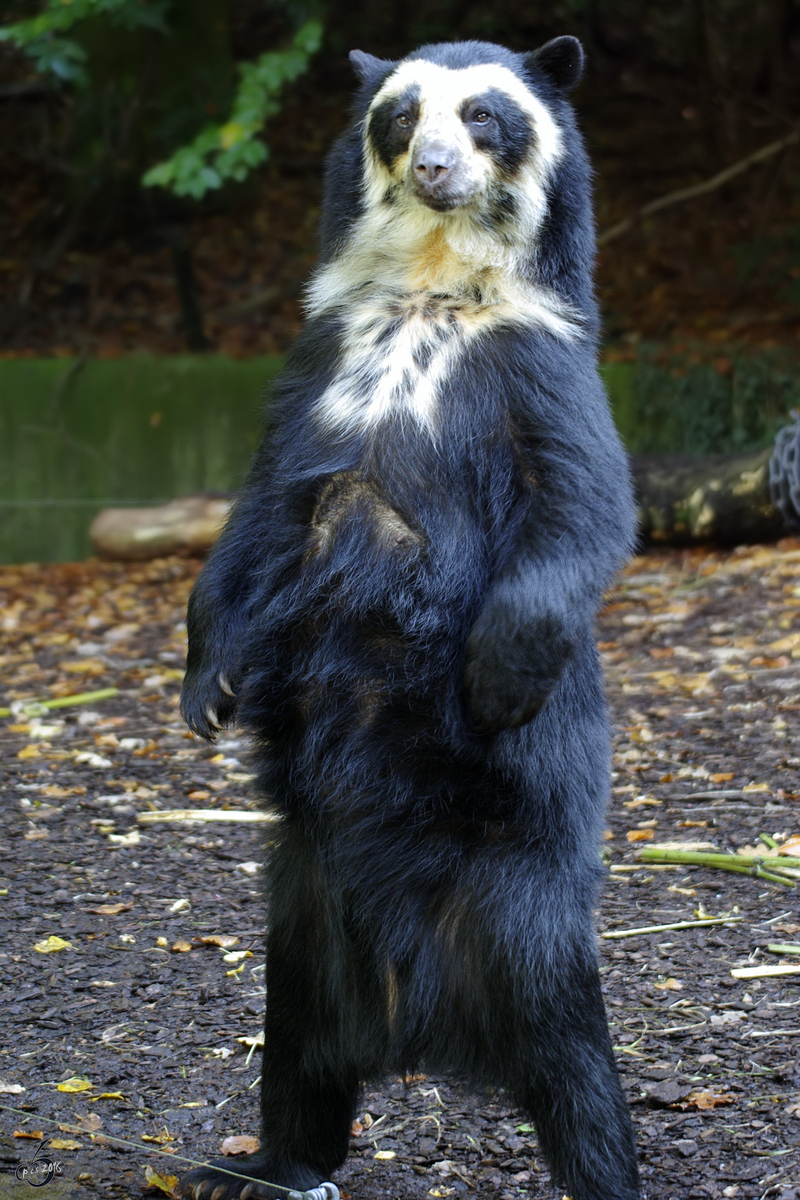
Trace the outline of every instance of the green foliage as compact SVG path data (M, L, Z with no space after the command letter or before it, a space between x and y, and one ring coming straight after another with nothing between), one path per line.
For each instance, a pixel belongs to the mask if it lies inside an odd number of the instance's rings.
M269 156L261 136L266 121L280 110L280 94L285 85L302 75L322 42L323 27L318 19L308 19L299 26L288 48L240 65L238 83L231 104L229 77L221 69L220 42L214 15L217 8L225 12L225 2L194 6L186 0L45 0L41 14L0 28L0 37L32 58L38 72L73 88L74 160L93 173L126 173L137 179L147 163L172 150L171 156L148 169L141 180L146 187L160 186L178 195L198 199L229 181L241 181ZM230 102L230 115L224 123L207 125L188 143L174 150L176 144L192 135L215 104L223 113ZM156 61L145 35L152 30L164 40ZM150 68L153 60L161 64L154 75ZM197 87L207 74L208 87Z
M142 179L146 186L160 186L172 190L175 194L200 199L207 191L218 188L228 180L242 181L250 171L268 158L268 149L259 136L267 120L281 109L278 96L284 85L305 73L311 56L320 48L323 29L319 20L312 19L305 22L297 32L289 48L283 51L265 53L253 62L239 65L240 79L229 118L224 124L209 124L192 142L149 170Z
M165 30L164 19L170 0L48 0L43 12L37 16L0 28L0 40L10 42L32 58L39 73L53 76L60 82L84 88L88 86L89 80L86 68L86 53L82 46L72 39L64 36L78 23L97 16L105 17L120 28L128 30L143 28Z

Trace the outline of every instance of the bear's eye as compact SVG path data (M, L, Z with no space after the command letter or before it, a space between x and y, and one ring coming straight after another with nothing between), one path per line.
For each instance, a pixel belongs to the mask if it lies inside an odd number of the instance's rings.
M488 124L492 119L490 114L482 109L473 114L470 119L472 124L484 126Z
M411 117L406 113L401 113L397 115L396 120L397 125L404 129L409 127L412 123Z

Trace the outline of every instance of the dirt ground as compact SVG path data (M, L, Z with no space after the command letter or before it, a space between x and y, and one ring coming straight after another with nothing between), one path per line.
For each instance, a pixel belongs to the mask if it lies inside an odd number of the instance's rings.
M139 1197L147 1183L168 1192L183 1164L157 1151L201 1160L232 1135L256 1135L258 1058L251 1055L263 1008L263 915L257 875L265 852L258 827L240 822L151 823L137 819L168 808L255 811L243 741L232 735L210 747L187 734L178 714L185 602L199 564L175 559L134 566L95 563L0 568L3 704L117 687L117 696L32 715L17 711L0 720L3 760L0 901L3 907L0 1091L0 1111L0 1196L25 1197L28 1183L16 1176L51 1135L46 1154L62 1168L47 1185L46 1197ZM790 884L698 866L643 864L640 849L676 841L738 851L765 836L778 846L800 832L800 543L786 540L777 547L652 553L633 562L603 614L599 631L614 719L616 759L605 852L610 866L599 905L600 950L612 1036L635 1120L646 1197L798 1200L800 1186L800 974L742 979L730 974L735 968L800 963L800 955L772 952L768 946L800 943L800 905ZM499 1095L470 1095L452 1081L423 1077L368 1088L339 1188L354 1200L463 1196L528 1200L554 1195L527 1120ZM612 937L622 931L710 918L720 923Z

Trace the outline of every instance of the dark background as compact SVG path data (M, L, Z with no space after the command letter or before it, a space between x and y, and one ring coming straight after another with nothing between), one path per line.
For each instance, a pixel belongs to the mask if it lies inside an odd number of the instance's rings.
M346 121L352 80L346 53L353 47L396 58L425 41L483 37L523 51L561 33L575 33L587 48L588 70L575 99L597 171L597 215L601 232L656 198L709 177L798 129L800 6L796 0L562 0L558 3L457 3L452 0L330 0L313 8L254 0L177 0L171 11L171 33L122 33L99 19L80 26L93 77L87 93L56 87L34 73L29 58L0 42L0 343L4 356L89 354L110 357L139 350L174 353L204 345L235 357L284 351L300 323L298 289L314 261L322 162L327 147ZM724 375L730 344L758 349L794 345L800 318L800 171L796 142L701 197L664 209L602 247L598 267L609 360L631 359L640 340L664 342L715 362ZM325 24L324 44L307 74L283 92L282 109L266 126L271 158L245 182L212 194L199 203L140 186L141 172L195 134L208 119L224 120L240 62L287 45L299 23L313 11ZM5 3L4 22L40 12L36 2ZM193 283L200 316L193 329L185 298Z

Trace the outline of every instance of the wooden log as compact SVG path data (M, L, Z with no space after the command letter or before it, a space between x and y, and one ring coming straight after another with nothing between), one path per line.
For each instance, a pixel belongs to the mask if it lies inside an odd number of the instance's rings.
M101 558L123 560L144 560L167 555L204 555L218 538L233 503L233 498L208 495L196 495L179 498L164 505L132 508L108 508L99 513L90 527L90 536L94 550Z
M631 459L639 508L639 531L644 540L676 544L711 541L728 544L743 544L776 540L787 532L784 517L771 501L769 485L769 464L772 449L735 455L720 455L698 458L669 455L638 456Z

